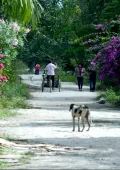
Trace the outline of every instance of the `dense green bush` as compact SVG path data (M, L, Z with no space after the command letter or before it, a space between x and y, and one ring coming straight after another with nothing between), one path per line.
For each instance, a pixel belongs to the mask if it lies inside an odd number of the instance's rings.
M15 72L13 73L18 75L19 74L27 74L28 72L28 68L24 62L20 60L16 59L18 60L14 60L12 63L12 70Z
M6 85L2 87L3 94L0 97L0 108L26 108L27 106L26 102L24 101L30 96L28 87L27 86L23 84L18 81L19 82L13 83L6 83Z
M72 74L70 74L64 71L61 71L60 73L60 77L61 81L66 82L75 82L75 76Z
M106 100L108 100L111 104L115 105L119 105L120 107L120 93L118 90L117 93L114 89L110 88L106 90L105 96Z

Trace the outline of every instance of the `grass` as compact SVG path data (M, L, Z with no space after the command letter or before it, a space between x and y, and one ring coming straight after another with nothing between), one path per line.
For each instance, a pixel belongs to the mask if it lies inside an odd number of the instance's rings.
M34 156L34 153L29 151L25 153L24 153L20 159L19 158L19 162L23 163L27 163L29 159L33 156Z
M0 119L4 119L11 116L16 116L18 113L14 111L11 111L7 109L1 109L0 112Z
M10 167L12 165L9 163L4 161L0 161L0 169L2 169L5 168L3 169Z
M119 88L103 86L103 89L102 87L99 83L99 87L98 85L100 91L101 91L98 96L97 99L100 99L102 97L108 101L108 102L114 106L116 106L120 107L120 92Z
M2 146L1 144L0 149L0 155L6 155L6 156L10 154L11 155L18 155L19 154L17 150L10 148L12 147ZM34 154L35 153L29 151L24 153L23 153L19 159L18 158L18 162L23 163L27 163L29 160ZM4 169L3 168L5 169L10 168L12 169L12 164L7 162L3 159L2 158L2 162L0 159L0 169Z
M60 77L61 81L66 82L75 82L77 85L77 81L76 77L73 72L69 71L70 72L60 71ZM84 76L84 85L88 85L89 87L89 80L87 76ZM56 78L58 74L57 72L56 76Z
M23 153L19 153L16 149L9 147L11 146L1 145L0 148L0 155L6 155L6 156L10 154L11 155L18 155L20 154L21 156L18 160L18 162L23 163L27 163L29 160L34 154L33 152L29 151ZM0 159L0 169L5 168L10 168L10 166L12 170L12 164L7 162L3 159L2 158L2 162ZM2 138L7 140L10 141L19 141L18 139L12 138L8 135L6 134L2 134L1 136Z
M18 108L27 108L28 106L26 102L26 99L29 98L30 95L28 87L22 83L21 83L18 81L14 83L5 83L7 84L3 87L2 88L3 95L0 98L0 108L13 108L11 109Z
M2 146L1 144L0 149L0 155L5 155L12 154L16 155L17 153L17 151L9 147L5 146ZM0 160L0 169L5 168L3 169L10 167L11 165L12 164L5 161L1 160L3 161Z
M5 146L0 146L0 155L4 155L13 154L17 154L17 151L9 147Z
M7 134L1 134L1 137L6 140L11 141L18 141L18 139L16 138L14 138L10 136Z
M18 108L28 108L28 106L26 102L25 103L25 98L19 97L14 97L10 99L5 96L2 96L0 99L0 108L7 108L11 109Z
M120 106L120 92L118 89L117 93L113 88L110 88L106 90L105 96L106 100L107 100L113 105Z

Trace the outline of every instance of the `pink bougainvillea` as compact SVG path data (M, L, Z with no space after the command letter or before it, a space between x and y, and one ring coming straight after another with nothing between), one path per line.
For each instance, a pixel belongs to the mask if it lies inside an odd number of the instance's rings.
M91 66L96 67L98 72L99 72L99 78L104 81L106 81L106 80L115 84L116 86L118 82L119 84L120 82L120 37L113 37L109 42L105 44L103 49L96 55L94 59L91 63Z

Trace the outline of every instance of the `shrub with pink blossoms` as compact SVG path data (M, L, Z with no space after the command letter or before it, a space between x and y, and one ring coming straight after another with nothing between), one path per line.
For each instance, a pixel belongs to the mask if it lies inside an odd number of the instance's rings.
M12 76L13 76L11 72L11 61L13 61L16 57L18 53L19 48L21 48L24 44L24 40L27 34L30 30L30 29L25 28L17 24L17 22L8 23L10 22L3 20L5 19L0 19L0 94L2 94L1 90L1 86L3 86L7 80L6 72L7 73L9 73L9 80L11 80Z
M110 42L105 44L103 49L96 55L94 59L91 63L92 68L93 67L97 67L95 68L97 69L99 74L99 78L104 82L109 82L109 85L119 85L120 81L120 37L113 37Z

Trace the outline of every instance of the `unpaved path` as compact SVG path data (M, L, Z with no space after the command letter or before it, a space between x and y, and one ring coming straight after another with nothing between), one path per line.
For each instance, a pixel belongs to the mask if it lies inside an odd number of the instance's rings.
M31 91L31 99L27 101L31 107L31 109L21 109L17 110L20 115L8 119L1 122L1 131L6 133L15 138L26 141L26 145L30 144L35 146L34 147L30 147L32 152L35 154L31 159L29 163L22 166L14 166L15 169L78 169L118 169L120 166L120 147L119 143L120 139L120 113L119 109L112 108L108 103L102 105L97 103L96 102L97 92L89 92L89 87L85 86L83 87L83 91L78 91L77 86L73 83L62 83L62 88L60 93L57 88L51 94L48 88L42 93L40 88L41 80L41 75L22 75L22 79L25 83L30 85ZM88 105L90 107L93 123L91 128L89 132L77 132L77 119L76 122L76 131L72 133L72 121L71 114L69 111L69 105L72 103L79 104L83 103Z

